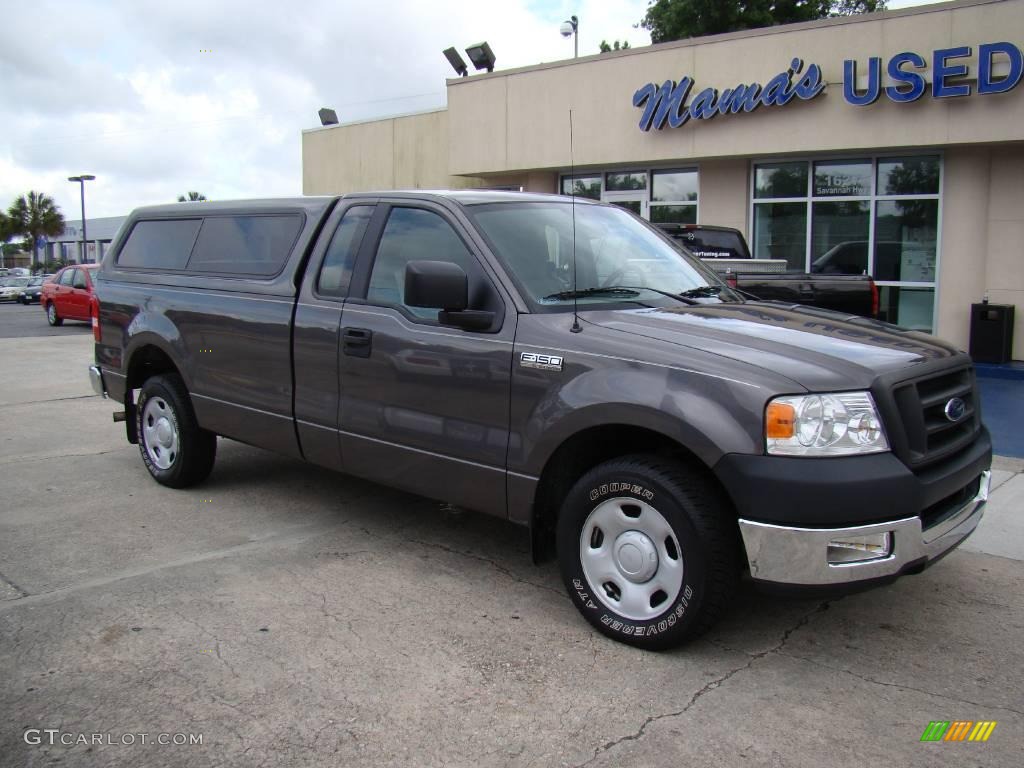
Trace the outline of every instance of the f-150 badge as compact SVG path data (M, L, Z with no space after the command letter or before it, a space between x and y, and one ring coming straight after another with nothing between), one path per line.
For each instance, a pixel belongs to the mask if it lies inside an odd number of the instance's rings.
M562 357L535 353L521 352L520 363L521 367L544 370L561 371L563 361Z

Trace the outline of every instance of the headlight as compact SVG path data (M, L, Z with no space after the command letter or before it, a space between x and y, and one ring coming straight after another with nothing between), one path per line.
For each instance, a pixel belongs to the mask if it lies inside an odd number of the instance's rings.
M766 408L765 431L767 453L775 455L800 456L838 456L882 452L890 449L876 407L869 392L852 392L779 397L772 400Z

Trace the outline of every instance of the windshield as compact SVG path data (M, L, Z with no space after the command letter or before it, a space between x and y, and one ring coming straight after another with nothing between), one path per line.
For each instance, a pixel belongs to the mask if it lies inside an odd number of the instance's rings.
M573 206L567 202L509 203L469 206L468 211L495 251L503 260L530 301L536 308L572 306L574 297L580 305L625 303L657 306L740 300L709 271L687 258L634 217L620 208L585 204L575 206L575 284L573 270Z

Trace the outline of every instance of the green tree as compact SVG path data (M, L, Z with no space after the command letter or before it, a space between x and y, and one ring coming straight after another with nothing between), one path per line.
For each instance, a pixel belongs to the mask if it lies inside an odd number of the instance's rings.
M620 40L615 40L611 46L606 40L602 40L599 45L600 49L600 53L607 53L612 51L625 50L630 49L630 44L624 39L620 44Z
M53 237L63 234L65 227L65 220L59 208L51 197L41 192L30 191L26 194L16 199L9 208L7 215L10 221L9 229L13 236L23 236L25 240L25 248L32 250L32 267L38 263L38 240L45 236Z
M653 43L766 27L776 25L810 21L831 16L843 16L885 10L887 0L651 0L639 26L650 31Z
M196 191L190 191L185 195L179 195L177 199L178 202L192 202L205 201L207 200L206 196Z

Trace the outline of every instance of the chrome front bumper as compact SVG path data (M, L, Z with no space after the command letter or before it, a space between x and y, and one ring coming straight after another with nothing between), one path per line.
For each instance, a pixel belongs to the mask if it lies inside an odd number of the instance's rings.
M95 365L91 365L89 368L89 376L91 385L95 393L102 396L103 398L107 398L107 393L101 369Z
M922 529L921 517L913 517L877 524L843 528L817 529L781 526L740 519L739 523L752 578L761 581L795 586L840 585L894 576L916 565L935 560L959 544L971 534L980 521L989 492L991 473L987 470L981 474L978 492L973 499L947 518L927 529ZM892 551L888 556L854 563L829 563L827 557L828 543L835 538L884 533L892 533Z

